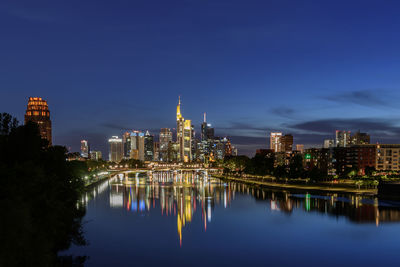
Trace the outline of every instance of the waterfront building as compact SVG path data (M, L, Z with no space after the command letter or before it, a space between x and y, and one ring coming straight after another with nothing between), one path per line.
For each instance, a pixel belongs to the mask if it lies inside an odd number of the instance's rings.
M270 137L270 149L273 149L275 153L276 152L280 152L282 151L281 142L282 133L280 132L271 132Z
M299 151L300 153L304 153L304 145L302 144L297 144L296 147L296 151Z
M179 101L177 107L176 117L177 121L177 142L179 145L178 161L188 162L192 161L192 127L191 120L185 120L181 113L180 105L181 105L180 97L179 96Z
M109 161L115 162L119 163L123 158L123 146L122 139L117 136L111 136L113 137L108 140L109 146Z
M281 150L284 152L289 152L293 150L293 136L290 134L286 134L282 136L280 140L281 144Z
M336 130L336 147L347 147L349 146L351 142L351 138L350 136L351 132L349 131L344 131Z
M50 118L50 113L47 101L39 97L29 97L27 108L24 119L25 123L32 122L36 123L38 125L40 134L42 138L47 140L50 146L52 143L52 126Z
M377 145L376 146L376 170L400 170L400 144L379 144Z
M172 133L170 129L168 128L161 128L161 129L159 137L159 160L162 161L168 162L169 160L168 155L168 151L169 145L172 141Z
M97 161L102 159L102 152L100 151L90 151L90 158L91 160L95 160Z
M317 168L323 172L327 174L332 174L334 166L333 163L335 162L334 158L334 154L332 150L333 149L321 148L308 148L310 149L305 149L304 152L303 161L305 169L310 170L314 168Z
M327 148L331 148L335 147L335 140L331 139L325 139L324 142L324 146L322 147Z
M358 130L351 138L351 144L353 145L357 145L370 144L370 135L369 135L366 133L362 133L359 131Z
M144 160L147 161L153 161L154 159L154 138L147 130L146 133L144 137Z
M81 152L81 156L84 158L89 158L89 148L88 141L86 140L81 140L81 147L80 145Z

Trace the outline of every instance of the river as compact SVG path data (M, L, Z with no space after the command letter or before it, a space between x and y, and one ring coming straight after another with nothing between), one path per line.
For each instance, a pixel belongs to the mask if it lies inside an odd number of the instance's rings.
M209 176L188 172L153 172L146 174L131 174L130 177L121 175L107 181L94 188L85 195L82 201L86 204L87 212L85 217L84 232L89 245L82 247L73 247L61 254L88 256L84 266L152 266L156 265L173 266L276 266L286 265L317 266L398 266L398 252L400 248L400 204L352 194L328 194L298 193L286 191L257 188L237 183L228 183Z

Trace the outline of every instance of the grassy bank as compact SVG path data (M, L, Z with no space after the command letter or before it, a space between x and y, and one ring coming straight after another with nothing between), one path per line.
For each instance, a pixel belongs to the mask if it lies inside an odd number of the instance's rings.
M269 178L251 177L236 177L225 175L214 175L212 176L226 181L230 181L243 183L251 185L261 186L269 188L287 190L296 190L313 191L317 191L339 193L353 193L360 194L373 195L377 194L377 189L359 189L353 184L348 182L339 184L329 183L290 183L278 182L270 181L274 179L270 177Z

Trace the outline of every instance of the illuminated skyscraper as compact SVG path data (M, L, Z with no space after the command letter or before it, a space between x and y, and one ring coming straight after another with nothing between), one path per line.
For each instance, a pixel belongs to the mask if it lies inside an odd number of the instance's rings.
M282 150L282 146L281 142L282 134L281 132L271 132L270 139L270 149L271 149L275 152L281 152Z
M130 158L131 150L131 139L130 132L125 132L122 137L124 153L124 157L125 159L129 159Z
M81 140L81 156L84 158L89 158L89 148L88 141L86 140Z
M202 124L201 125L201 141L205 141L207 140L214 139L214 128L211 127L211 124L208 124L206 121L206 113L204 113L204 119Z
M302 153L304 152L304 145L302 144L297 144L296 147L296 151L300 151L298 152Z
M131 149L130 158L136 159L144 161L145 159L145 154L144 137L144 133L139 131L133 131L130 133L131 145Z
M325 139L324 142L324 148L330 148L335 147L335 140L331 139Z
M117 136L114 136L108 140L109 144L109 161L116 162L118 163L122 160L123 156L123 146L122 139Z
M168 154L169 143L173 142L172 141L172 133L170 129L168 128L162 128L159 137L159 160L162 161L169 161Z
M346 147L350 146L351 139L350 134L352 132L348 131L342 131L336 130L336 147Z
M144 137L144 157L145 161L153 161L154 159L154 138L152 135L151 136L147 130L146 133Z
M191 120L185 120L181 114L180 106L181 104L180 98L179 96L179 101L177 107L177 143L179 146L178 161L181 161L188 162L192 160L192 129Z
M290 134L286 134L281 137L281 148L282 152L289 152L293 150L293 136Z
M27 109L25 115L25 124L30 121L38 124L40 134L42 138L47 140L51 146L52 142L52 129L50 117L50 112L48 106L47 101L39 97L29 97Z
M90 151L90 159L93 160L101 160L102 158L102 152L100 151Z
M370 135L369 135L366 133L362 133L359 131L358 130L351 138L351 144L353 145L357 145L370 144Z

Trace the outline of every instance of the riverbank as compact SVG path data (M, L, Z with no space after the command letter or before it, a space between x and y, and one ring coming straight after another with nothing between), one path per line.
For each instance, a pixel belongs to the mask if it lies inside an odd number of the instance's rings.
M362 189L347 187L342 186L333 184L323 184L325 185L319 184L290 184L273 182L263 181L261 178L251 177L242 178L223 175L212 175L213 177L218 178L225 181L229 181L243 183L251 185L260 186L273 189L287 190L291 190L312 191L319 192L342 193L349 193L369 195L377 195L377 189Z

